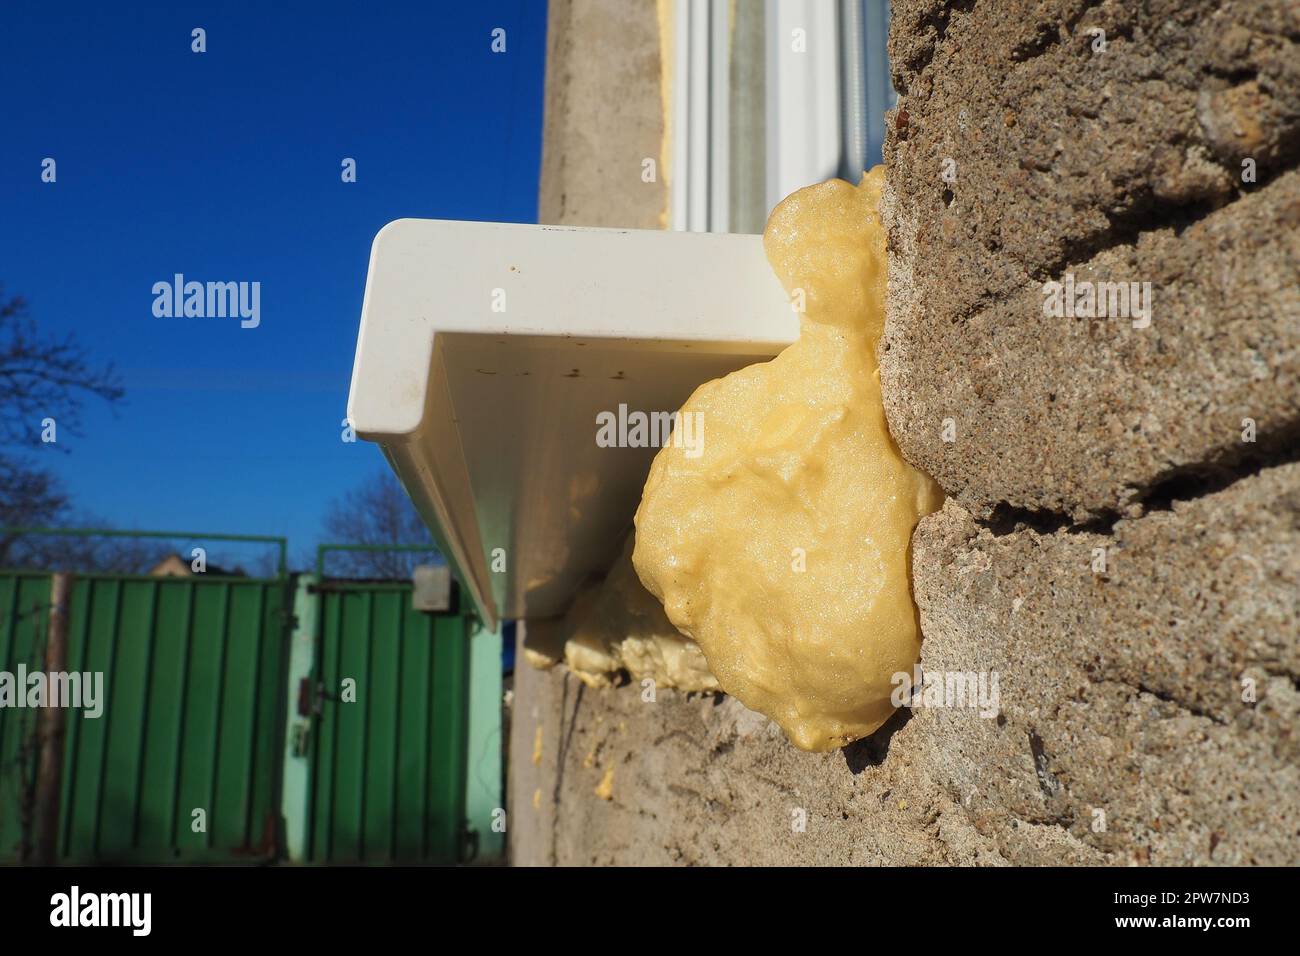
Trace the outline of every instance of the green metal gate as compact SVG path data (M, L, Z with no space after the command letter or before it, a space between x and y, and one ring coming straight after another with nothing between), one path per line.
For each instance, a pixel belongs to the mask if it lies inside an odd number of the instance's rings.
M98 718L70 709L66 720L58 850L61 862L91 863L250 860L275 857L278 848L279 782L284 720L284 676L289 578L172 578L88 574L75 579L69 607L67 671L102 673L102 713ZM36 709L0 707L0 863L17 861L30 834L30 787L34 774ZM44 573L0 572L0 665L11 675L23 664L29 671L42 670L52 578Z
M412 585L404 582L326 581L315 587L321 598L315 672L317 684L310 778L308 860L320 863L454 863L461 859L464 840L471 619L458 613L437 614L412 610Z
M477 844L466 821L472 688L472 613L414 611L411 582L326 580L286 574L284 539L171 533L12 529L34 534L97 534L278 543L281 573L275 578L85 574L74 577L67 610L66 672L102 675L98 717L79 709L66 710L55 852L58 863L254 862L286 859L317 863L463 862ZM1 706L0 711L0 864L32 858L36 834L39 707ZM44 572L0 571L0 671L44 672L53 576ZM477 696L480 705L500 700L500 664L489 657ZM493 794L488 786L486 810L477 788L475 835L486 832ZM493 730L480 716L481 753ZM325 550L368 550L363 546L324 546ZM289 721L290 704L296 695L299 714Z

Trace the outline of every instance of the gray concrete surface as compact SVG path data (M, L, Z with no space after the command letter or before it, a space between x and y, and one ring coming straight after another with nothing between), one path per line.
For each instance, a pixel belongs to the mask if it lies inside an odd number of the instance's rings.
M891 302L880 358L889 422L902 450L979 518L1009 507L1058 513L1078 522L1140 512L1144 500L1166 496L1170 483L1264 461L1300 443L1300 136L1300 8L1291 0L1157 0L1143 5L1077 0L1012 0L989 5L903 0L894 4L890 47L900 102L886 137ZM1044 317L1043 285L1070 272L1081 281L1151 282L1152 324L1141 330L1125 320ZM1257 182L1242 183L1240 160L1255 158ZM1240 440L1246 418L1254 420L1256 442Z
M540 223L633 228L664 228L668 199L662 149L664 129L659 28L655 2L642 0L549 0L539 219ZM647 158L655 162L654 181L643 181L643 164Z

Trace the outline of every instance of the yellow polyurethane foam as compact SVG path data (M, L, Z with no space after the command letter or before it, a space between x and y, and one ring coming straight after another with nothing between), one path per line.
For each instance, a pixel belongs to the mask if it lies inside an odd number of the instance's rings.
M569 669L587 685L598 688L612 686L619 670L626 670L634 684L650 679L659 688L675 688L686 692L717 691L718 685L696 643L683 636L669 621L659 601L644 589L632 564L632 537L629 533L622 552L598 589L582 592L564 623L573 622L564 646L564 658Z
M943 493L933 481L903 460L888 431L881 399L876 347L883 328L886 281L885 238L878 211L883 169L865 174L858 188L837 179L789 195L772 213L764 234L765 254L796 306L804 302L800 338L770 362L754 365L700 386L681 410L703 414L705 440L698 458L667 443L653 462L636 517L635 568L646 587L662 601L671 622L698 643L723 690L776 721L799 748L826 751L870 734L890 717L893 674L911 670L919 655L920 633L910 587L910 538L918 519L940 507Z

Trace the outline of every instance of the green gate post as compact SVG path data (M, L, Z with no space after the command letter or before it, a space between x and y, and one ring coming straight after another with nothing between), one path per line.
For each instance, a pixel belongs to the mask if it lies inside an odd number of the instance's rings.
M504 854L504 802L502 790L502 624L489 631L475 621L471 637L468 768L466 783L466 813L470 829L477 835L477 863L499 862Z

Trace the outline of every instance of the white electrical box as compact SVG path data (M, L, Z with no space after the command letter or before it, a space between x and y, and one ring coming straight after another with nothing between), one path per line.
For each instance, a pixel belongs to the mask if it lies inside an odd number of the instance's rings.
M445 612L452 609L452 581L449 567L445 564L427 564L415 566L412 575L412 606L414 610L428 612Z

